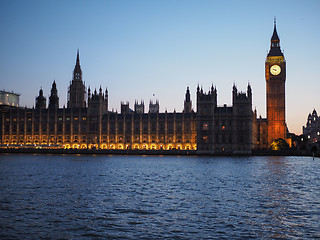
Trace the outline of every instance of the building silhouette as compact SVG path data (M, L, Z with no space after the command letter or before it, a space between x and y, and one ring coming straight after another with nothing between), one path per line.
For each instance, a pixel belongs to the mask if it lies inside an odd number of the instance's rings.
M306 126L303 126L303 135L307 137L308 142L313 143L320 142L320 118L317 113L315 109L314 109L312 113L313 114L309 113L307 120Z
M285 89L286 71L285 60L280 48L280 41L274 24L274 30L271 40L271 46L265 63L266 73L267 103L267 119L257 118L257 112L252 110L252 90L249 83L245 92L240 92L235 84L232 89L232 106L217 106L217 89L212 85L208 92L198 86L196 93L196 111L193 110L189 87L187 87L182 112L159 112L159 100L149 101L149 111L145 113L144 101L135 101L134 110L130 109L129 102L121 102L121 113L108 110L108 90L100 88L91 92L90 87L87 92L82 77L79 53L78 49L72 80L68 89L68 100L67 107L59 107L59 99L57 87L55 81L53 82L48 107L42 89L40 89L35 108L23 108L17 107L1 108L1 147L71 148L82 149L98 149L175 150L195 150L200 154L248 154L257 149L267 149L274 140L280 138L286 139L287 129L285 119Z
M54 110L59 108L59 99L58 92L57 90L55 80L52 85L51 92L51 94L49 98L49 103L48 107L50 110Z
M43 95L43 92L42 87L39 91L39 95L40 96L36 97L35 108L38 110L42 109L46 109L46 99Z

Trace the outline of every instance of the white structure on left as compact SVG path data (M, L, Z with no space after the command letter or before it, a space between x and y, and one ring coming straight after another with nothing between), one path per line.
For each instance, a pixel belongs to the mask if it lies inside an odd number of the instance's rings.
M0 90L0 105L3 105L15 107L19 107L19 100L20 94L18 94L13 92L9 92L2 90Z

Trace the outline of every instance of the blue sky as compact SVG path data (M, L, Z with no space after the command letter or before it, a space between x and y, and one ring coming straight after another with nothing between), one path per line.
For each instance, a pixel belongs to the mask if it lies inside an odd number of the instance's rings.
M186 87L190 86L194 109L196 88L198 84L206 90L213 84L218 88L218 105L231 104L231 94L233 83L237 85L239 90L245 91L249 81L253 90L253 107L264 117L266 117L264 64L273 30L273 17L277 16L277 28L287 64L286 99L287 122L290 131L299 134L306 122L307 114L315 108L320 114L320 97L319 93L320 81L319 71L320 63L320 1L204 1L172 0L150 1L117 0L113 1L11 1L1 0L0 5L0 73L1 89L21 93L20 104L32 107L41 86L48 98L53 80L57 82L61 106L66 104L67 90L75 63L77 49L80 48L80 61L86 86L93 88L107 87L109 91L109 110L114 109L120 110L120 101L129 101L132 109L135 100L144 100L147 105L152 98L160 99L160 111L182 111Z

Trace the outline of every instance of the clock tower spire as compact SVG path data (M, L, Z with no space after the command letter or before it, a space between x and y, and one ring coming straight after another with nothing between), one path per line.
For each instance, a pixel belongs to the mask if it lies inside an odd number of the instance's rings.
M274 19L274 29L273 34L271 38L271 41L270 50L268 54L268 57L277 56L284 56L280 48L280 41L279 37L277 33L276 24L276 19Z
M266 87L267 107L268 136L268 143L269 147L274 140L281 138L285 140L287 135L287 130L285 112L285 92L286 70L286 62L282 51L280 47L280 39L277 32L276 25L276 20L274 20L274 29L273 34L271 38L271 42L270 49L267 56L265 64Z

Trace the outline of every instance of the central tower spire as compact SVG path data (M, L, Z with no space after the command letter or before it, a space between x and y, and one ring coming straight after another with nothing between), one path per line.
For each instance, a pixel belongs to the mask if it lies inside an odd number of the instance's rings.
M82 72L80 64L79 53L79 48L77 51L77 56L76 63L73 74L73 80L78 81L82 81Z
M86 107L86 103L85 99L86 89L84 84L82 80L82 72L80 64L79 52L78 48L77 53L76 64L73 73L73 78L68 91L68 102L67 106L70 108L81 108Z

